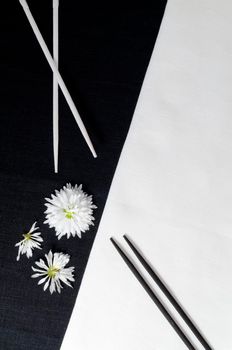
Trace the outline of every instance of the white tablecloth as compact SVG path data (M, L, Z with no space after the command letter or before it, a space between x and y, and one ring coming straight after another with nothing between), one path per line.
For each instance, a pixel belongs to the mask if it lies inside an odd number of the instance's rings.
M185 346L138 283L114 248L109 240L110 235L123 242L122 236L125 232L134 240L161 276L211 344L215 350L232 350L232 133L232 2L228 0L169 0L160 31L147 72L128 135L113 181L108 199L72 316L62 346L62 350L169 350L185 350ZM171 306L166 303L170 310L176 315ZM196 342L197 349L203 348Z

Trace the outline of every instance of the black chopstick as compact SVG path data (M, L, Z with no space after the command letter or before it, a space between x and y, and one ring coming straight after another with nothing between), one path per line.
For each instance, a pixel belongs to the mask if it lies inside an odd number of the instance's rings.
M149 295L158 308L173 328L185 344L186 345L188 349L192 350L196 350L196 349L192 344L176 322L158 298L145 280L132 262L126 255L119 246L113 238L111 237L110 239L116 249L132 272L143 287Z
M189 327L193 333L206 350L212 350L211 346L210 346L188 316L177 301L164 284L159 277L137 249L134 245L125 234L124 238L138 259L162 291L167 298L171 303Z

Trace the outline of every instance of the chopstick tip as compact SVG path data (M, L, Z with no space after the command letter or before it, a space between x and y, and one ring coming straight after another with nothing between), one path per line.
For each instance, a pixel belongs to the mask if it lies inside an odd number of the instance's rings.
M118 251L119 247L117 243L113 237L110 237L110 240L111 242Z
M123 237L126 241L126 242L130 242L129 238L128 238L127 234L124 234Z
M97 154L93 147L91 147L91 151L94 158L97 158Z

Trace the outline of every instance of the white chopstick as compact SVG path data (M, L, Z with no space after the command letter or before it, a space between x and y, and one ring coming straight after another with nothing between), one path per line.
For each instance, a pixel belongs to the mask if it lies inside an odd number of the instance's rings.
M85 140L91 151L94 158L98 157L97 156L97 155L91 141L86 129L77 110L75 105L69 92L64 82L62 77L59 72L54 61L42 36L36 23L34 19L27 3L26 0L19 0L19 1L22 6L30 24L37 39L46 58L53 72L56 76L57 81L71 110L76 121Z
M56 76L53 72L53 143L54 165L54 169L55 173L58 173L58 162L59 142L59 95L59 88L58 83L56 77ZM56 65L58 69L59 51L59 0L53 0L53 58L56 64Z

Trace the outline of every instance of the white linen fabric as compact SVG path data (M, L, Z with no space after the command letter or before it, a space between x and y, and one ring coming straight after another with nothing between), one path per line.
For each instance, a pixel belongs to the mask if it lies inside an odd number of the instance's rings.
M232 346L232 161L232 2L228 0L169 0L130 128L113 181L96 239L92 250L83 281L61 349L66 350L168 350L185 350L185 346L129 270L109 240L111 235L123 243L122 235L126 232L140 248L202 332L214 349L231 350ZM167 301L166 304L175 317L180 320ZM203 348L198 341L193 340L198 350ZM195 338L188 332L190 339Z

